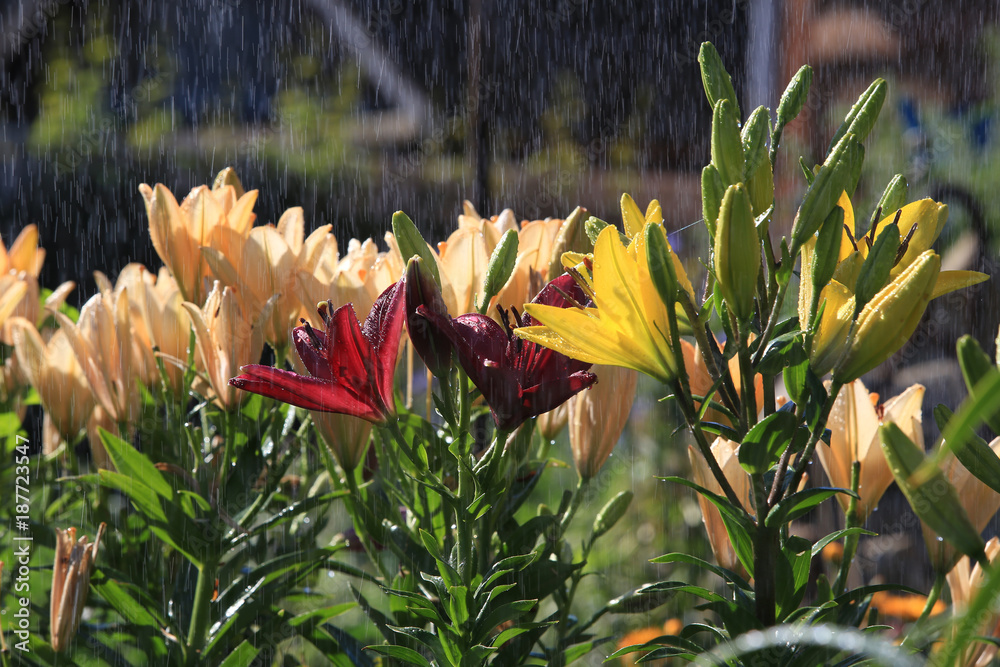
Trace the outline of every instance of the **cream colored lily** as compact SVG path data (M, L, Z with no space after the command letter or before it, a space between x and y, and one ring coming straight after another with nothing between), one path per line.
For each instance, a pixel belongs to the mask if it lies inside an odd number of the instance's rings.
M698 499L711 548L719 565L736 573L743 577L747 577L748 573L739 560L731 543L719 510L709 501L699 494ZM711 451L744 508L752 514L753 510L750 481L749 477L740 465L738 460L739 444L720 437L711 444ZM693 481L700 486L719 495L723 494L721 487L700 452L689 446L688 453L692 468Z
M638 376L636 371L616 366L597 366L590 369L598 376L598 382L587 390L578 392L567 401L569 436L575 466L582 480L595 477L618 443L635 399Z
M942 464L942 469L949 481L955 489L962 506L968 515L971 524L981 533L1000 508L1000 495L974 476L951 453ZM949 572L960 556L947 540L944 540L922 522L923 536L930 555L931 563L937 572ZM996 438L988 446L1000 457L1000 438Z
M881 406L876 406L877 395L869 393L859 379L843 386L828 417L827 426L831 431L830 446L820 445L817 454L833 487L850 489L853 461L860 461L859 498L856 504L858 524L864 523L894 479L879 445L878 428L882 423L894 422L921 450L924 446L921 407L925 389L920 385L913 385ZM837 493L837 498L846 514L851 498Z
M45 300L45 304L40 304L40 290L38 279L45 257L45 250L38 246L39 233L36 226L32 224L25 227L19 234L8 250L0 240L0 341L9 345L13 344L11 332L4 323L9 317L18 316L26 319L37 326L41 324L49 311L58 309L75 286L74 282L65 282L55 289Z
M963 613L986 583L986 575L980 563L972 565L968 556L963 556L948 573L946 577L951 594L955 614ZM974 641L963 651L958 664L964 667L985 667L992 665L998 652L998 647L992 643L980 641ZM1000 635L1000 614L992 604L985 611L978 627L977 635L985 637L995 637ZM986 544L985 552L989 563L993 564L1000 553L1000 538L993 537Z
M201 247L205 246L213 248L224 256L232 257L234 239L246 239L255 218L253 208L258 191L242 192L242 187L233 173L227 181L222 172L211 190L206 186L195 187L179 205L173 194L162 183L152 187L144 183L138 188L145 201L151 238L155 249L176 280L186 300L201 303L205 295L204 281L211 276L208 264L203 260ZM229 230L233 234L223 234L223 230Z
M184 389L183 382L188 362L191 327L191 320L187 310L183 308L183 298L176 282L165 267L161 267L155 283L145 282L137 293L141 319L155 355L162 358L168 389L179 397ZM195 364L198 368L199 357L195 354Z
M137 386L137 371L133 353L132 328L127 288L115 294L107 292L97 294L86 302L80 312L79 322L75 324L61 312L55 314L94 393L96 401L122 430L129 431L139 413L140 395Z
M263 326L269 317L274 301L267 301L255 322L242 310L238 299L232 288L223 286L216 280L202 308L188 301L182 304L189 314L195 332L198 354L216 405L228 412L237 409L249 394L228 385L230 378L236 376L241 366L259 362L264 343Z
M64 330L56 330L46 344L33 324L24 318L15 318L10 322L16 356L21 369L38 394L43 407L63 440L73 444L85 425L95 405L93 393Z

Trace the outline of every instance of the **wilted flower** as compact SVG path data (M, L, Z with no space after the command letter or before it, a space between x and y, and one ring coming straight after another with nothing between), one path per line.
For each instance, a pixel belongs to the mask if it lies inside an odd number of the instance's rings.
M746 570L740 562L731 543L719 510L708 500L699 494L698 499L711 548L719 565L743 576L747 576ZM711 444L711 451L731 486L745 509L753 514L753 507L749 477L740 465L738 458L739 444L720 437ZM696 451L693 447L689 447L688 453L692 468L694 482L708 490L720 495L724 492L700 452Z
M342 306L334 311L331 303L321 304L320 314L326 325L326 332L313 329L307 322L293 330L293 343L310 377L260 364L242 366L243 374L228 381L232 387L259 394L311 410L334 412L360 417L374 423L383 422L395 414L393 379L404 317L404 281L400 281L385 291L374 304L362 327L359 323L351 305Z
M860 461L859 493L860 499L856 502L857 518L862 522L869 516L894 478L879 444L878 429L882 423L894 422L919 448L923 449L923 431L921 415L921 406L925 389L920 385L914 385L882 405L876 407L877 395L870 394L859 379L844 386L835 401L827 422L831 435L829 448L821 443L818 450L818 456L833 486L850 489L853 461ZM837 499L846 513L852 498L843 494L836 494Z
M75 527L66 530L56 529L56 544L50 607L50 642L54 651L59 654L66 649L79 626L89 590L90 579L97 553L106 524L101 523L93 543L89 543L87 536L82 536L77 542Z
M568 415L569 437L575 465L581 478L588 479L595 477L617 444L627 421L636 395L638 372L615 366L599 366L590 369L600 380L589 390L581 392L568 399Z

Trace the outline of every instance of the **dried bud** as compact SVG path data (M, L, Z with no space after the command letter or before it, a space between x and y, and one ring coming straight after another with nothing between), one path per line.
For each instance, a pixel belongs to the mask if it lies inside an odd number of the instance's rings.
M56 529L56 545L50 608L50 640L53 650L57 653L63 652L68 646L79 625L84 608L89 587L90 578L97 552L106 524L101 523L94 541L91 545L85 535L76 542L76 528Z

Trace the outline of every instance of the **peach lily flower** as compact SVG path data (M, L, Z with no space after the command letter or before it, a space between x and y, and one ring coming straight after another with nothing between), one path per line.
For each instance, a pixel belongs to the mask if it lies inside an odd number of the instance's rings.
M746 577L748 573L740 562L731 543L719 510L709 501L699 494L698 499L710 544L717 561L720 566ZM749 477L740 465L738 458L739 444L720 437L711 444L711 450L724 474L746 510L753 512L750 481ZM688 451L695 483L721 496L723 491L700 453L690 446Z
M952 603L956 613L960 613L966 609L986 582L986 574L979 563L972 565L968 556L962 556L946 576L951 593ZM966 648L957 664L967 667L985 667L992 664L998 652L998 647L992 643L975 641ZM992 637L1000 636L1000 614L992 604L985 613L977 635ZM989 563L994 563L1000 553L1000 538L993 537L986 544L985 552Z

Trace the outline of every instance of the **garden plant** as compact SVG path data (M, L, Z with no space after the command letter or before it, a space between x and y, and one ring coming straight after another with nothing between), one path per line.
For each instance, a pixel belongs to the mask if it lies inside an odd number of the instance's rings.
M404 212L394 215L384 251L371 239L341 247L327 225L306 235L303 210L291 207L275 224L255 225L254 199L230 168L179 201L166 185L140 187L161 269L130 264L114 279L95 273L99 291L78 312L64 303L72 284L49 290L37 284L44 255L32 226L0 253L0 340L2 347L0 582L2 665L119 665L559 665L605 659L759 665L882 664L983 665L995 658L1000 544L980 535L1000 505L1000 438L989 445L981 434L1000 434L1000 362L967 336L956 349L969 394L954 415L942 405L931 410L943 437L925 447L919 384L877 406L860 380L908 342L931 300L988 279L982 273L944 270L934 245L948 217L947 201L909 200L905 178L893 177L873 210L857 211L852 203L864 163L865 145L886 96L886 82L874 81L848 113L819 165L801 165L801 201L776 204L774 178L783 132L806 103L813 71L806 65L790 81L774 112L762 107L744 115L718 52L706 42L698 58L712 118L711 161L702 172L702 205L709 246L683 259L671 248L660 201L642 208L626 193L610 223L579 207L565 218L518 222L511 213L482 218L469 203L446 241L431 245ZM690 475L663 477L672 494L696 493L713 556L673 551L654 559L671 578L646 583L590 610L578 598L597 571L587 562L599 542L615 541L634 494L625 488L597 506L589 489L616 446L640 390L640 374L657 399L653 407L680 416L678 434L663 434L663 445L689 448ZM894 480L923 524L935 577L928 592L888 583L852 585L851 566L869 516ZM682 599L684 621L639 643L619 643L612 619L651 612ZM537 493L561 458L552 441L566 428L578 482L547 505ZM919 596L922 612L903 628L881 624L877 595L888 592ZM806 538L797 524L822 504L840 506L844 523L825 536ZM25 411L45 411L39 439L27 437ZM330 575L349 582L337 600L317 588ZM811 479L821 464L829 486Z

